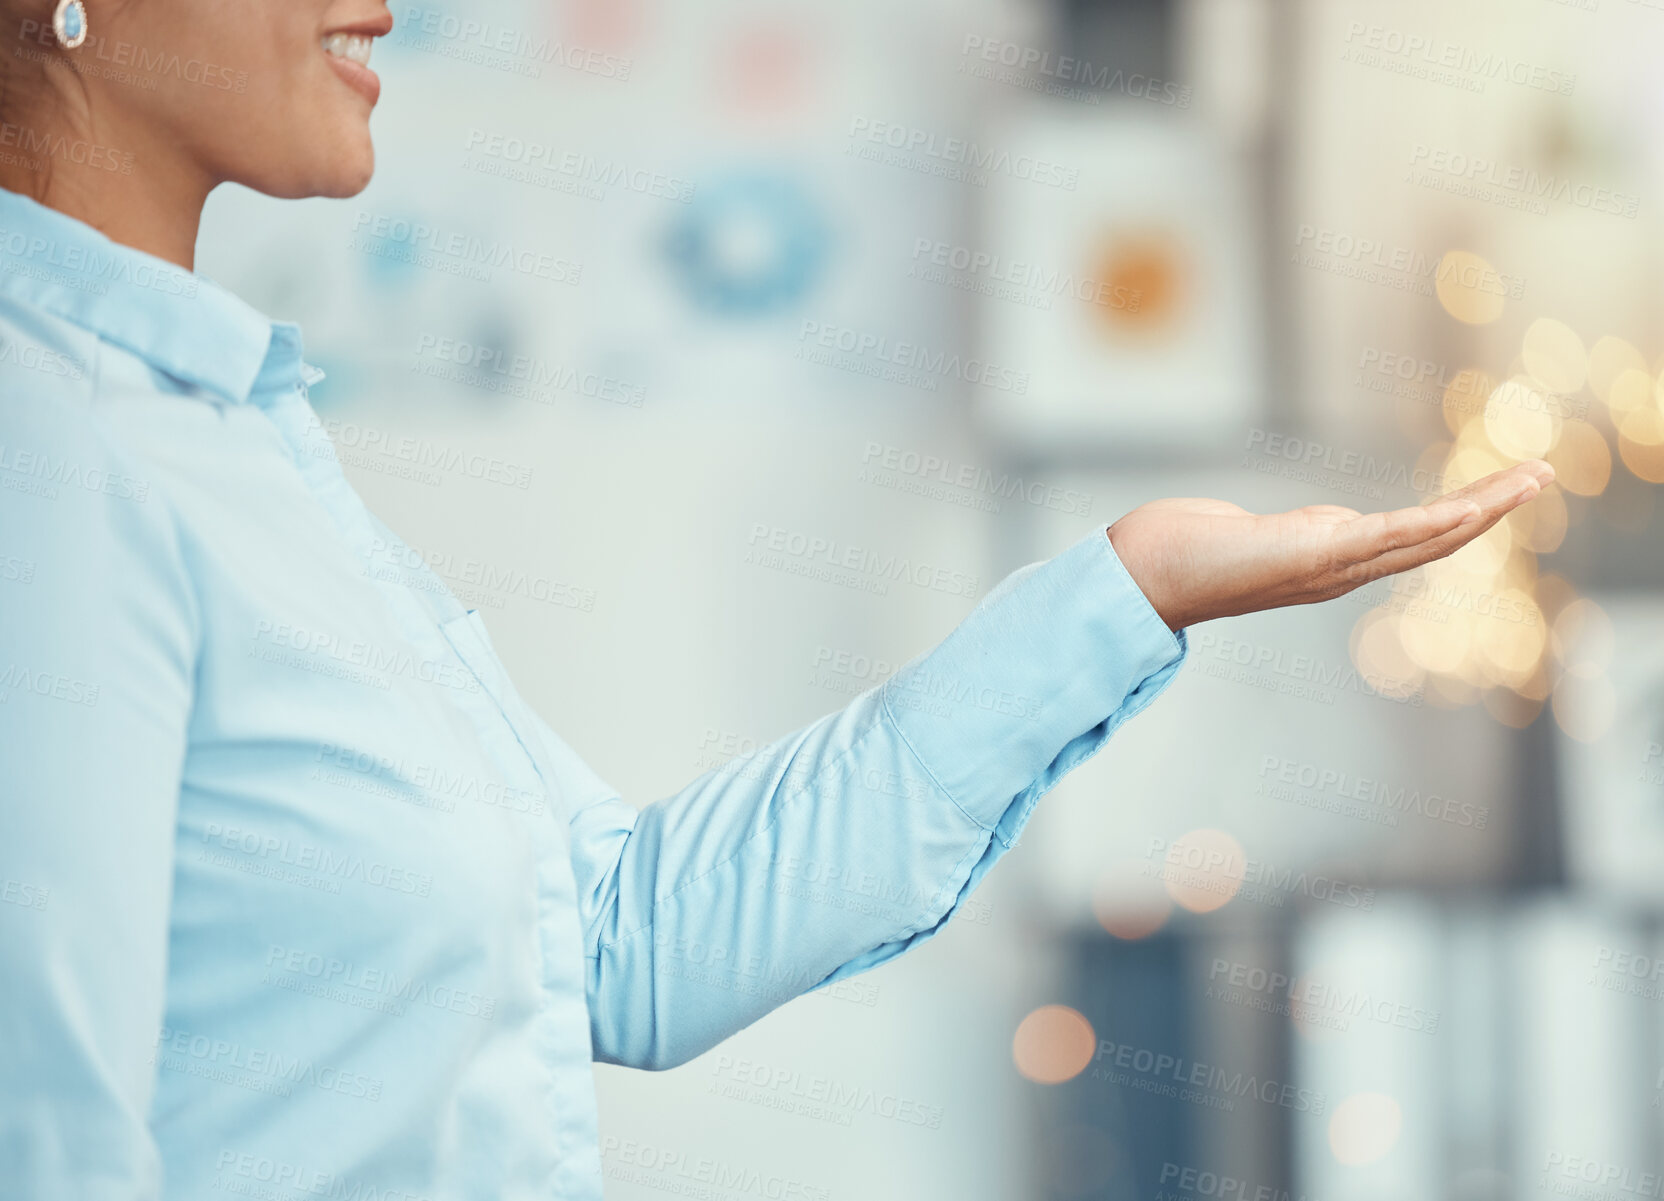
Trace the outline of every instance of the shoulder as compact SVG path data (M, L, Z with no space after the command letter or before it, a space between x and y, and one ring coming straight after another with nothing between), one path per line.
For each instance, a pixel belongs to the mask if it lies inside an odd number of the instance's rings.
M13 616L85 608L77 594L89 590L99 597L140 599L144 593L164 593L169 606L186 614L193 606L183 564L177 518L142 443L109 414L125 402L201 403L169 396L145 380L149 370L135 357L61 318L0 296L0 576L11 562L15 575L29 575L30 587L0 598L0 604Z

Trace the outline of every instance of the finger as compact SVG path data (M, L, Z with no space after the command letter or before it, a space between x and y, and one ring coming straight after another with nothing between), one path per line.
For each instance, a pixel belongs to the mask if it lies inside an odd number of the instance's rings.
M1472 500L1488 513L1491 505L1501 503L1509 503L1519 489L1528 481L1534 481L1540 490L1554 480L1554 469L1544 460L1529 460L1492 473L1444 495L1438 500Z
M1541 487L1546 487L1555 480L1555 472L1552 466L1544 460L1537 459L1522 462L1488 475L1446 495L1443 499L1456 498L1468 499L1473 497L1502 480L1532 478Z
M1384 556L1405 548L1418 546L1482 518L1485 510L1474 500L1442 498L1429 504L1362 516L1338 528L1334 564L1343 572L1375 561Z
M1387 553L1364 565L1365 578L1370 580L1412 569L1445 557L1476 539L1491 529L1509 512L1539 495L1542 489L1535 474L1525 473L1506 481L1513 486L1505 490L1495 483L1481 494L1477 502L1483 506L1480 519L1470 521L1418 545L1410 545Z
M1419 545L1453 531L1463 519L1448 520L1454 509L1445 506L1469 506L1463 510L1468 521L1489 522L1536 493L1540 487L1553 479L1553 470L1545 461L1533 460L1494 473L1423 506L1368 515L1346 526L1337 550L1343 563L1366 563L1382 556ZM1484 531L1488 525L1468 531L1473 538Z

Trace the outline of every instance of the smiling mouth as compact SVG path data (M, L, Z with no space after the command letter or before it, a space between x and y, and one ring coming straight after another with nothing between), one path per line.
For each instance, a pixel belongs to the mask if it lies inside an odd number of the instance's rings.
M337 32L325 35L321 39L321 46L326 54L367 67L370 60L373 39L369 36Z
M381 87L380 78L368 67L373 40L373 35L350 32L332 32L321 37L320 45L336 74L374 107L379 98Z

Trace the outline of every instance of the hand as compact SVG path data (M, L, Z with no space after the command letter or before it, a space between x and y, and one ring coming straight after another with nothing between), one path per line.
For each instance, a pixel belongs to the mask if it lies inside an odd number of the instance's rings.
M1500 471L1424 505L1366 516L1342 506L1316 505L1274 515L1255 515L1224 501L1191 498L1158 500L1133 510L1110 527L1107 534L1119 558L1158 614L1174 630L1216 618L1331 599L1378 578L1443 558L1488 530L1508 512L1536 496L1555 477L1551 466L1535 459Z

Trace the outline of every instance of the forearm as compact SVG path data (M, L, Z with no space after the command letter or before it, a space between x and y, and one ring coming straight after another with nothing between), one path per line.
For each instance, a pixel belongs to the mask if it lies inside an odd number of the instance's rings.
M934 935L1019 834L1038 798L1167 685L1185 647L1158 619L1121 566L1100 527L1053 560L1025 568L1002 581L943 643L843 710L715 772L642 811L619 846L590 934L590 965L597 1057L652 1067L670 1066L704 1050L783 1002L823 982L869 968Z

